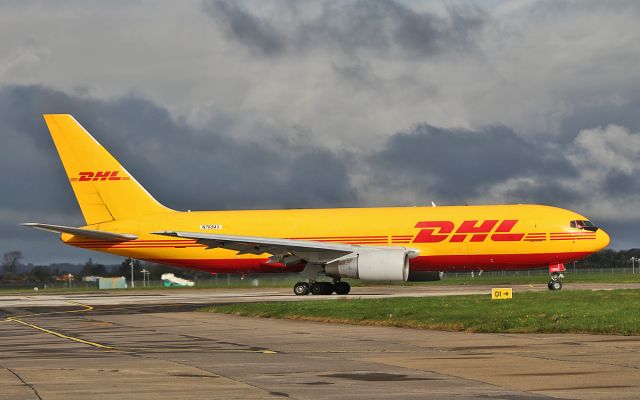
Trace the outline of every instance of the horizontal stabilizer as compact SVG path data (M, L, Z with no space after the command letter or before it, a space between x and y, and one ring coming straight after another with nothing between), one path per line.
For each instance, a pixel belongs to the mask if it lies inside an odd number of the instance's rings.
M124 241L137 239L137 236L132 234L126 234L80 228L64 226L38 223L24 223L20 225L47 231L59 233L66 233L78 236L94 239L112 241Z

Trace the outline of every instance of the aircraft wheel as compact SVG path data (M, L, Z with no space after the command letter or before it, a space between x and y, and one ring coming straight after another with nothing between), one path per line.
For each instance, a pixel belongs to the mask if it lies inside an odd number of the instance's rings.
M334 284L330 282L321 282L319 283L323 286L322 293L320 294L326 295L330 295L334 292L335 288Z
M294 290L295 295L308 295L310 292L310 285L306 282L299 282L294 285L293 291Z
M549 290L555 291L563 289L562 288L562 282L559 280L551 280L548 282L548 286Z
M350 283L339 281L334 284L334 289L336 294L341 295L345 295L349 293L351 288L349 284Z
M334 290L334 286L332 283L328 282L316 282L311 285L311 293L314 295L328 295L332 294Z
M310 289L311 294L315 295L319 295L321 294L322 288L319 282L315 282L311 284Z

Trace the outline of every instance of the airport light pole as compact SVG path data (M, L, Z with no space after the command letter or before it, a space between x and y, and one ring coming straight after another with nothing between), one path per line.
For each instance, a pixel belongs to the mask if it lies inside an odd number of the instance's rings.
M131 287L132 289L135 288L134 279L134 259L132 258L130 258L131 276Z
M148 282L148 277L149 271L145 270L147 269L142 269L141 271L143 274L143 287L146 287Z
M632 274L635 274L635 263L636 261L640 261L640 258L635 258L637 257L632 256L630 259L632 263Z

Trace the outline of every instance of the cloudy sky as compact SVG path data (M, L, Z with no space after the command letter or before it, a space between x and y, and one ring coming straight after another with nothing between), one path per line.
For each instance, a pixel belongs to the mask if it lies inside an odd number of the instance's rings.
M23 250L26 262L81 261L91 256L103 262L119 261L61 245L54 235L18 227L19 222L32 221L80 225L83 221L40 114L71 113L100 140L157 199L175 209L213 209L398 205L512 203L542 203L569 208L585 214L612 234L614 248L640 247L640 3L633 1L321 1L65 1L57 2L20 0L0 2L0 187L0 251Z

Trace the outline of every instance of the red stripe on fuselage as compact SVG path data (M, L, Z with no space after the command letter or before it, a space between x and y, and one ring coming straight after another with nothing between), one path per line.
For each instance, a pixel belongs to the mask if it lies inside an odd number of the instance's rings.
M592 252L569 252L565 253L511 254L420 256L410 260L410 269L417 271L445 271L484 270L518 270L536 268L548 268L548 265L555 263L567 263L587 257ZM146 261L179 266L214 273L249 273L272 272L300 272L303 268L302 264L286 267L282 264L272 263L267 263L268 259L150 259Z
M293 240L313 240L311 241L318 240L347 240L370 239L386 239L388 236L328 236L326 237L300 237L286 238Z

